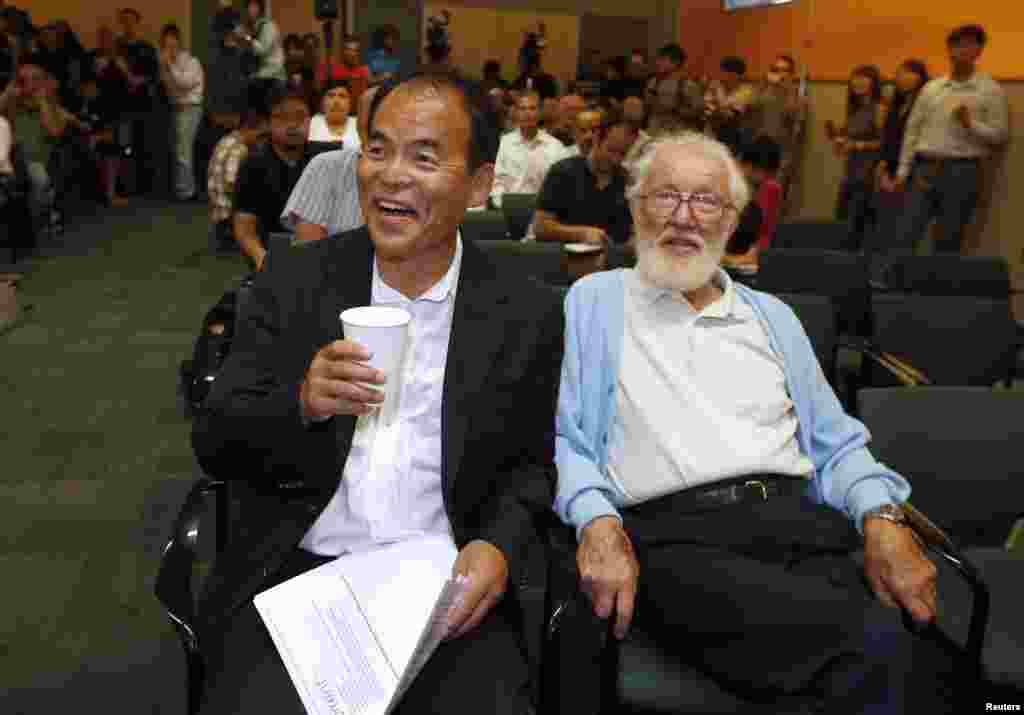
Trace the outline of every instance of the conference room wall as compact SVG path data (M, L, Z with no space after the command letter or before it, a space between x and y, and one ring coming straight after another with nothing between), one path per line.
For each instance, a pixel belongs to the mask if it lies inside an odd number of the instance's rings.
M1024 290L1024 233L1019 228L1024 225L1024 201L1020 200L1019 187L1024 185L1024 81L1004 81L1002 85L1008 94L1011 111L1011 139L1009 145L988 163L983 202L971 227L967 241L969 253L981 255L1000 255L1006 258L1014 271L1017 290ZM810 82L808 134L803 148L791 211L793 216L799 218L826 218L832 216L843 168L841 161L836 158L825 134L824 123L826 119L841 120L845 111L846 82ZM1018 299L1016 313L1019 320L1024 320L1024 299ZM1018 188L1016 201L1011 193L1015 181Z
M34 24L41 25L60 19L67 20L86 48L93 48L96 43L97 30L104 24L118 32L117 15L120 8L133 7L142 14L141 35L156 45L162 25L173 21L181 28L184 46L190 47L191 41L192 0L92 0L85 2L74 0L32 0L28 3L20 2L11 3L29 10Z

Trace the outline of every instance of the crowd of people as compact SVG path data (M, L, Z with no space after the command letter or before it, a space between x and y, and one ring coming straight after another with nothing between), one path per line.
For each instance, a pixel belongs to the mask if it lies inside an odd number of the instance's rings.
M528 35L514 81L490 60L477 84L452 69L446 21L433 19L421 74L407 78L395 27L380 27L366 56L357 37L343 37L337 62L316 36L282 35L262 0L250 0L242 13L223 0L212 19L207 67L183 46L180 27L165 24L157 47L138 37L139 11L119 11L120 35L102 27L88 52L65 22L34 29L24 13L3 11L2 52L14 47L10 83L0 95L0 175L26 164L33 205L51 225L61 221L54 195L67 187L52 158L65 150L98 173L104 201L122 206L151 176L163 131L178 201L209 200L211 238L217 250L240 250L257 273L229 356L196 420L192 441L201 467L214 478L248 480L232 541L215 562L199 612L209 681L201 712L302 712L285 670L251 600L257 592L350 551L425 534L448 535L460 549L454 570L468 579L465 597L450 611L447 638L404 694L396 712L450 712L471 701L479 711L523 715L537 706L532 655L520 639L529 604L517 604L518 586L543 584L528 534L554 516L575 536L575 574L585 607L623 639L637 611L677 655L752 696L804 706L814 700L847 712L954 712L944 684L954 679L951 654L905 630L897 607L921 624L935 620L937 574L905 523L909 481L873 458L864 426L846 414L821 371L799 320L780 300L735 282L721 267L754 265L784 213L809 115L806 85L794 56L778 53L764 78L750 79L743 57L724 57L717 80L694 76L678 43L659 48L650 67L644 51L587 63L564 91L544 67L544 37ZM919 60L902 63L889 97L877 67L858 67L851 73L845 120L826 129L846 167L838 205L857 249L872 243L889 223L902 222L900 250L938 216L944 250L955 250L978 197L978 162L1007 139L1006 96L976 65L988 37L972 24L948 35L951 73L934 79ZM513 194L536 194L536 212L525 240L633 248L637 268L599 273L576 282L563 302L553 290L500 267L459 230L468 210L497 210ZM362 346L340 337L339 311L368 303L401 306L414 321L407 365L389 377L372 368ZM370 459L387 379L400 383L387 457ZM308 245L301 251L272 252L280 233ZM601 711L584 692L573 712ZM863 568L846 557L862 548Z

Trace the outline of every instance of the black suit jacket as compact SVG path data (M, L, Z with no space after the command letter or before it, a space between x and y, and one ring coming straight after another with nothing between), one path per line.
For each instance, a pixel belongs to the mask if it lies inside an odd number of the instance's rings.
M321 513L337 489L357 419L343 415L306 427L300 418L299 391L306 371L319 348L343 336L339 315L345 308L370 304L373 248L366 228L276 254L254 284L251 297L241 312L234 346L193 429L193 446L200 464L209 476L232 481L233 517L230 542L209 576L199 614L203 627L214 627L263 588ZM545 568L536 535L550 512L553 495L554 412L563 346L563 314L558 291L501 268L465 238L443 388L442 477L445 506L459 549L473 539L484 539L501 549L510 563L509 595L544 588ZM542 625L544 614L536 612L528 620Z

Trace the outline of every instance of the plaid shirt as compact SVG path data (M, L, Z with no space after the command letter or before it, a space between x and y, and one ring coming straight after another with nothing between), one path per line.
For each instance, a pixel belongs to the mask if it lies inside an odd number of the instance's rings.
M234 193L236 180L240 166L248 154L248 146L241 141L241 133L236 131L227 135L217 144L210 162L208 174L208 193L210 205L211 221L214 225L231 218L234 210Z

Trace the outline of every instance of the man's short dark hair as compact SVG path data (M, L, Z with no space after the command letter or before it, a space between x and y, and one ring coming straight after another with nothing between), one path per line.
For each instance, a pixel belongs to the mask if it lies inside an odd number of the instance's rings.
M167 23L162 27L160 35L161 41L166 37L170 35L175 37L180 43L181 39L181 31L177 24L173 23Z
M136 21L141 21L142 17L141 13L137 9L130 7L126 7L119 10L119 15L128 14L133 16Z
M795 72L797 66L794 58L792 55L784 53L777 55L777 59L783 60L788 64L790 72Z
M595 132L599 142L603 141L614 128L621 126L626 128L634 132L638 132L641 128L637 123L627 119L620 106L616 105L610 105L600 109L600 119Z
M277 80L262 78L252 80L246 85L244 95L245 106L242 115L243 126L252 127L269 117L270 110L269 105L269 98L280 84Z
M978 45L984 47L987 42L987 33L981 25L977 24L966 24L956 28L950 32L947 38L947 45L952 46L958 44L965 39L972 39L976 41Z
M269 90L267 96L267 109L269 114L277 107L288 101L296 101L300 102L310 110L308 98L301 89L276 80L273 85Z
M754 167L770 172L777 172L781 166L782 156L781 146L769 136L762 135L745 145L741 151L740 157L741 161L748 163Z
M740 76L745 76L747 67L744 60L737 56L727 56L720 61L720 68L722 71L736 74Z
M372 135L375 117L384 100L398 87L420 87L451 91L461 98L464 109L470 117L471 133L467 156L467 167L472 174L483 165L496 162L500 140L500 126L497 113L478 83L464 77L454 71L441 72L419 73L401 81L385 83L372 99L367 120L368 133Z
M658 56L663 57L667 59L677 66L685 64L687 57L685 50L677 43L670 43L658 49Z

